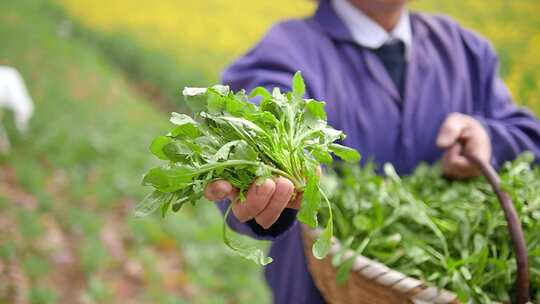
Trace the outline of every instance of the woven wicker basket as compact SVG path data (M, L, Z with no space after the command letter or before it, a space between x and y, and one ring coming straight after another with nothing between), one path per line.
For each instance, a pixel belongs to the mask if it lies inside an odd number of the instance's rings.
M340 243L334 239L329 255L321 260L316 259L311 252L313 241L319 234L321 230L312 230L305 226L303 226L305 254L311 274L317 287L321 292L328 303L335 304L350 304L354 303L365 304L392 304L421 303L459 303L455 294L448 291L430 287L420 281L393 270L380 263L360 255L356 256L349 279L343 284L336 284L337 269L331 263L332 256L340 250ZM343 259L347 259L355 254L350 250L344 254Z
M332 258L340 249L340 243L334 238L329 254L326 258L319 260L313 257L311 248L315 238L320 234L321 230L313 230L303 225L304 250L310 272L316 285L327 302L333 304L376 304L435 303L439 304L452 303L460 303L454 293L446 290L442 290L393 270L380 263L360 255L356 255L352 269L352 273L344 284L336 284L337 269L331 263ZM500 189L498 176L492 167L473 157L468 157L478 166L493 188L505 213L517 258L518 270L516 285L516 304L522 304L528 302L528 290L529 286L527 253L519 220L509 196ZM343 259L351 258L355 253L350 250L344 254Z

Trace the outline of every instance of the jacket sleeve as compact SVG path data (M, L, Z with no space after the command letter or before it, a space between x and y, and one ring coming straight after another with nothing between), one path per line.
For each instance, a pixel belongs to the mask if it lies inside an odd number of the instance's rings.
M249 91L258 86L262 86L270 90L277 86L283 91L291 91L290 81L297 70L302 70L305 79L307 75L306 70L302 68L302 57L297 55L298 51L290 40L290 35L284 26L278 25L271 29L265 37L256 46L226 69L222 76L222 83L230 86L232 90L237 91L243 89ZM276 222L270 228L265 229L253 220L243 223L239 221L231 213L226 220L231 228L240 233L259 239L273 240L287 233L296 225L296 210L286 208ZM229 200L218 203L220 209L224 213L230 204Z
M515 159L518 155L526 151L532 152L535 156L535 162L539 164L540 158L540 123L531 112L514 104L511 96L507 88L498 74L498 60L494 50L487 42L483 42L482 52L478 52L480 56L477 59L479 63L479 73L480 87L477 96L479 100L479 108L476 112L476 118L487 128L492 144L492 159L493 163L496 167L500 167L505 162Z

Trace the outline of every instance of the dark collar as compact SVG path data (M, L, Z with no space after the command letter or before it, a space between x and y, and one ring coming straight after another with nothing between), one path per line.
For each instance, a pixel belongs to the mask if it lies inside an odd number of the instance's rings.
M316 11L312 19L320 28L325 33L335 40L354 43L355 42L350 32L334 10L331 4L331 0L320 0L318 9ZM413 39L413 43L421 42L427 35L428 31L424 16L415 12L411 12L410 16Z

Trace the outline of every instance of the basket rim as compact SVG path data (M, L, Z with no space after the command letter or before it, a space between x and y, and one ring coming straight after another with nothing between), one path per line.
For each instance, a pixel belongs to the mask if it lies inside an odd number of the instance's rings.
M348 259L354 256L355 260L353 264L352 271L358 275L368 280L375 281L376 283L389 288L397 292L406 296L415 303L420 304L426 303L447 304L456 304L460 303L456 294L450 291L432 286L429 282L424 282L406 275L398 271L392 269L377 261L357 253L349 248L340 259L343 260ZM304 224L301 226L305 234L313 240L321 234L322 228L317 228L313 229ZM342 249L341 244L337 238L332 237L332 243L330 248L329 255L333 256Z

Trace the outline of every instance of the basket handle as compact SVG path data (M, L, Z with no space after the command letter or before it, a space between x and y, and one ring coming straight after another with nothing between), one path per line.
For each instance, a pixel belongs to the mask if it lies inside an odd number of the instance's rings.
M517 268L517 278L515 283L516 297L516 304L524 304L528 302L529 298L529 287L530 283L529 279L528 260L528 254L525 240L520 221L511 199L509 195L501 189L499 176L494 168L488 163L482 160L475 155L467 153L463 155L471 162L476 165L492 187L497 197L504 212L508 224L508 228L511 238L516 256Z

